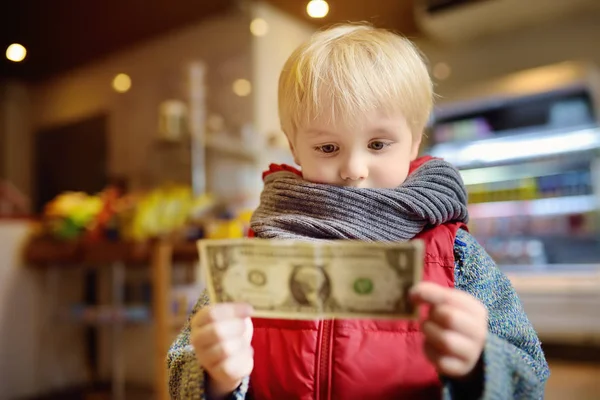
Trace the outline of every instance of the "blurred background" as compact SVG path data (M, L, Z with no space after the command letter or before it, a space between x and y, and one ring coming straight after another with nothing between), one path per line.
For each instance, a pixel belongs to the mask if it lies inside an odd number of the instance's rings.
M0 4L0 328L0 399L166 399L165 354L202 288L194 239L244 237L261 189L261 172L272 162L293 163L278 122L276 98L278 73L290 52L319 28L336 22L363 21L394 30L414 40L426 55L439 97L422 152L446 158L461 169L470 197L471 230L510 278L544 344L552 369L546 399L598 399L600 388L600 49L600 2L596 0L285 0L251 1L217 0L46 1L20 0Z

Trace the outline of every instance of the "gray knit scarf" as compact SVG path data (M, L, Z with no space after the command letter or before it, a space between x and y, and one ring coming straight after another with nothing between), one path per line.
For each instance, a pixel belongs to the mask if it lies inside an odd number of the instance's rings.
M427 227L440 225L449 222L468 222L467 195L459 172L449 163L438 159L430 159L413 171L402 185L394 189L366 189L310 183L291 171L274 172L266 176L260 204L251 219L251 228L258 238L297 239L352 239L368 241L408 241Z

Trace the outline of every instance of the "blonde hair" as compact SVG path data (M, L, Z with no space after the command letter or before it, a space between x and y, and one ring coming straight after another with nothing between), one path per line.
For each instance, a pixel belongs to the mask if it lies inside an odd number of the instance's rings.
M433 104L432 82L420 52L410 40L388 31L362 24L340 25L318 32L294 51L285 64L279 78L278 105L282 129L291 140L297 131L317 118L324 117L331 123L342 121L346 124L356 124L365 112L378 110L385 112L402 112L413 135L421 135L427 123Z

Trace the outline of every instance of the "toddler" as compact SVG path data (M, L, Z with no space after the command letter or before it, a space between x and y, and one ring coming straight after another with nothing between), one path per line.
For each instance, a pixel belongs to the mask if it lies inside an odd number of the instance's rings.
M203 293L189 321L168 354L171 397L179 399L470 399L542 399L549 372L539 341L510 282L471 235L465 225L468 219L466 191L457 170L443 160L418 156L420 142L433 104L432 83L420 53L410 41L387 31L363 25L343 25L319 32L292 54L282 70L279 83L279 115L298 169L283 165L272 165L264 175L264 188L259 206L250 222L255 237L308 240L355 239L369 241L392 241L423 240L426 247L423 282L412 288L410 300L424 308L422 321L344 320L301 321L252 318L252 308L245 304L210 304Z

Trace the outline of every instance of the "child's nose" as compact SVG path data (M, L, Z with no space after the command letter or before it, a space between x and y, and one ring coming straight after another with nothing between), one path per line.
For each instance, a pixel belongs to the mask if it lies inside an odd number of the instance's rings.
M358 157L349 157L344 163L340 171L340 177L345 181L358 181L366 179L368 176L368 169L366 163Z

